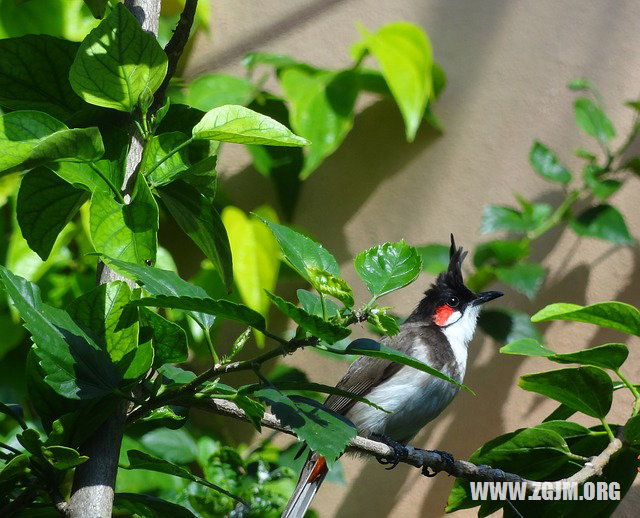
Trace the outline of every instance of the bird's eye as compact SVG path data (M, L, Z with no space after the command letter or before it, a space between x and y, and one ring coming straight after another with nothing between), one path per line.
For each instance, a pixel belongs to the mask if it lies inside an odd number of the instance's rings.
M457 297L453 296L449 298L447 302L448 305L453 308L457 307L459 303L459 299Z

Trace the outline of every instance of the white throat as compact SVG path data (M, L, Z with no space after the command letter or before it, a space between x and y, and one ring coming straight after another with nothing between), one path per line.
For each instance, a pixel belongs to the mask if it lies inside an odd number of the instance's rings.
M473 336L476 327L477 319L479 312L479 306L470 306L463 314L457 311L452 314L448 320L448 324L441 328L450 344L457 362L461 369L463 374L466 367L468 343Z

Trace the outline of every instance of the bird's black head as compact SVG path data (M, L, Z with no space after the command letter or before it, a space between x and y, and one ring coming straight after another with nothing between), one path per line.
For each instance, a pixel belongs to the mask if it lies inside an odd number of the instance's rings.
M450 317L456 313L463 314L469 308L478 306L503 295L501 292L494 291L474 293L464 284L461 266L467 254L462 247L456 247L453 234L451 234L450 260L447 270L439 275L436 280L426 292L424 297L407 321L432 322L441 327L449 325Z

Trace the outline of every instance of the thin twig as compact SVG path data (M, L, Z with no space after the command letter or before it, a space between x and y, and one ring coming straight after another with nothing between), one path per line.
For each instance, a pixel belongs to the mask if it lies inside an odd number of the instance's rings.
M534 482L518 475L485 465L477 465L471 462L460 460L449 461L445 452L426 450L407 445L407 456L400 461L421 469L423 473L434 472L445 472L452 476L464 478L476 481L526 483L528 491L532 491L534 486L545 483L541 481ZM572 483L582 484L592 477L600 475L612 456L622 448L622 441L616 437L599 455L590 459L581 470L567 478L552 482L553 484ZM380 459L393 459L395 454L394 449L386 444L357 435L350 443L347 450L373 456ZM245 412L230 401L216 398L207 400L198 400L193 403L197 408L249 422ZM265 413L261 421L263 426L291 435L296 435L290 428L282 424L276 416L270 413Z
M167 73L162 83L154 95L154 101L150 110L150 114L154 114L164 101L165 93L169 85L171 79L174 75L180 58L188 41L196 10L198 0L186 0L184 9L177 24L172 36L164 49L168 59Z

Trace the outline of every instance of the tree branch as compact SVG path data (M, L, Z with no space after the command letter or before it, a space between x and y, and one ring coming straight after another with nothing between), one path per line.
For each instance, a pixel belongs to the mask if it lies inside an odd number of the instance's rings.
M191 29L196 11L198 0L186 0L184 9L177 24L172 36L164 49L168 59L168 64L167 73L161 85L156 92L154 96L154 100L150 112L152 115L163 104L165 93L169 85L171 79L174 75L180 58L188 41Z
M427 475L431 469L435 473L444 472L450 475L476 481L499 482L526 482L528 491L532 491L535 484L543 484L543 481L532 481L515 474L485 465L477 465L468 461L460 460L449 461L446 454L436 451L425 450L411 446L407 446L408 454L401 462L420 468ZM600 475L612 456L622 448L622 442L617 437L597 456L590 459L581 470L567 478L552 482L553 484L562 483L575 483L582 484L593 476ZM394 459L394 450L386 444L357 435L350 443L347 450L373 456L379 459ZM229 400L219 399L201 400L190 403L198 408L244 421L249 421L245 412ZM261 422L263 426L291 435L296 435L290 428L282 424L276 416L270 413L265 413Z

